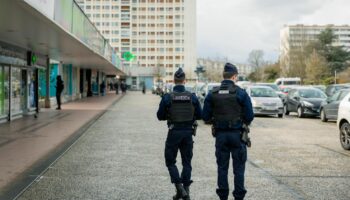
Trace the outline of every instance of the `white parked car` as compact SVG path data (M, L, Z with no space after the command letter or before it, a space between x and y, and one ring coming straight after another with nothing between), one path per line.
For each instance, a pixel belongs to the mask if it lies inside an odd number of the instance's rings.
M283 118L283 105L282 101L279 97L275 90L268 86L249 86L246 90L251 99L253 106L254 114L257 115L276 115L280 118Z
M341 102L339 108L337 124L339 128L340 132L340 142L342 146L345 150L350 150L350 94L348 94Z
M206 95L208 95L211 91L213 88L218 87L222 84L220 83L209 83L207 84L202 86L200 90L199 89L199 94L198 96L200 103L204 104L204 102Z

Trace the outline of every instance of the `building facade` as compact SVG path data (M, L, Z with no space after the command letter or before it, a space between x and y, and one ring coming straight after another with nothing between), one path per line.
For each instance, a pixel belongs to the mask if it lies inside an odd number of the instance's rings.
M147 83L147 88L151 87L150 83L156 80L152 78L156 76L157 71L162 71L161 77L164 82L172 82L173 75L177 68L182 67L188 74L188 79L195 80L196 54L196 0L78 0L77 2L81 7L90 19L100 31L104 37L108 39L112 46L116 51L120 52L122 57L126 52L130 52L135 55L135 59L131 61L124 60L123 63L126 67L130 65L130 69L127 73L128 77L127 84L134 88L138 88L141 82Z
M87 17L74 0L52 0L48 1L34 0L15 1L9 0L2 0L0 6L0 123L8 121L38 112L41 107L49 108L55 106L56 79L59 74L62 78L65 86L62 95L62 101L66 102L100 93L99 85L108 76L124 75L117 54L106 40Z
M284 74L285 76L293 64L293 55L290 53L294 51L293 50L297 51L302 52L303 50L309 42L317 40L318 35L327 28L332 29L334 34L336 38L332 45L337 46L342 46L347 49L350 49L350 25L305 25L299 24L297 25L286 25L280 32L280 61L283 75Z

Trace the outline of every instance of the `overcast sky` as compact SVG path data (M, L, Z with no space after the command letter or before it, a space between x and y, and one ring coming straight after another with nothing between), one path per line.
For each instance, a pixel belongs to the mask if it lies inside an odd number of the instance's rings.
M350 23L350 0L197 0L197 51L199 57L227 57L235 62L246 63L249 52L254 49L262 49L265 53L265 59L272 61L277 60L279 47L279 33L284 24L336 24L341 25Z

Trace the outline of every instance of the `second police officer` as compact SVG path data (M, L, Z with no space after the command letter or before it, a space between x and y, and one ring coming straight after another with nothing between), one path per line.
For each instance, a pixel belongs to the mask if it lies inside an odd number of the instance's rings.
M195 135L196 124L196 120L201 119L201 107L196 95L186 91L184 86L185 82L185 74L181 68L179 68L174 75L174 79L175 87L173 88L173 92L166 94L162 97L157 114L158 120L166 120L169 128L165 146L165 162L171 178L171 182L176 186L176 193L173 198L174 200L181 199L190 200L190 186L192 182L191 177L192 169L191 162L193 154L193 140L192 136ZM180 176L176 163L177 152L180 151L182 161L183 169Z
M246 92L235 84L238 74L237 67L229 63L226 63L223 74L223 80L220 87L214 88L211 93L208 94L204 101L203 116L204 121L213 123L213 135L216 139L215 145L216 149L215 156L216 154L218 179L216 192L220 199L221 200L227 200L229 195L228 172L230 160L230 156L232 156L233 163L234 183L234 188L233 195L236 200L243 200L247 191L246 190L244 184L245 165L247 158L247 152L246 145L242 140L241 135L242 127L248 125L253 121L254 115L250 98Z

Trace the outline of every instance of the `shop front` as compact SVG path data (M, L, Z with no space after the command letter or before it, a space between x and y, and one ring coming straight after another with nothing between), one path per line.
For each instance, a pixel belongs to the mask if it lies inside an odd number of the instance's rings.
M12 120L16 118L22 117L24 115L29 114L35 112L36 107L35 102L35 81L34 70L25 66L22 66L3 64L0 63L0 121L7 121Z

